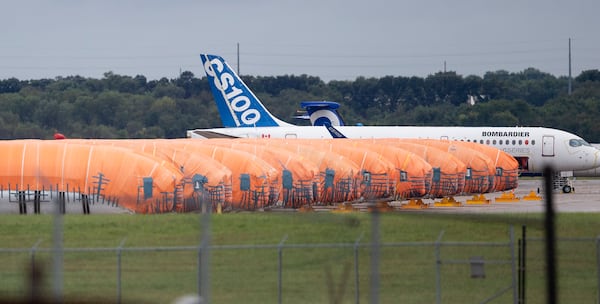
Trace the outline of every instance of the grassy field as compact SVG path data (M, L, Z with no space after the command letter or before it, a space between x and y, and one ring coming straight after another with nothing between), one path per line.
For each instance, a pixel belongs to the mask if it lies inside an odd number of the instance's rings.
M511 284L511 265L491 262L509 260L510 252L506 246L484 246L485 242L508 243L510 225L515 228L516 238L520 237L522 224L527 226L528 247L527 264L527 303L545 303L545 286L544 243L538 239L543 237L541 214L469 215L443 215L428 213L390 213L382 215L380 223L381 241L385 243L402 243L404 246L386 246L381 248L379 302L434 303L436 298L436 264L435 249L432 245L443 231L442 242L470 242L470 246L442 246L440 272L441 294L443 303L459 303L482 302ZM285 245L348 243L370 243L372 215L364 213L341 214L323 213L238 213L212 216L212 245L222 246L211 251L210 294L213 303L276 303L278 299L278 252L276 248L225 249L225 245L277 245L285 238ZM192 214L166 214L162 215L67 215L64 219L64 247L69 248L114 248L110 251L64 252L64 293L68 300L99 302L115 302L117 293L117 255L115 249L122 241L126 249L141 247L197 246L200 242L200 216ZM282 299L284 303L344 303L354 303L357 290L362 303L369 303L370 275L369 247L358 248L358 291L355 286L354 250L351 246L343 248L284 248L282 257ZM127 250L122 253L122 297L124 302L168 303L179 296L197 292L197 251L143 251ZM573 239L558 243L559 290L560 302L591 303L597 298L596 236L600 234L600 214L559 214L557 224L558 237ZM33 216L1 215L0 220L2 248L30 248L39 241L39 248L50 248L52 244L52 216ZM22 298L28 291L27 279L31 261L30 252L1 252L0 257L0 298ZM459 263L475 256L482 256L486 261L484 279L471 279L469 264ZM47 252L37 252L34 259L42 263L46 276L42 287L47 294L51 291L52 283L49 277L51 255ZM499 296L498 303L511 302L513 295L509 292Z

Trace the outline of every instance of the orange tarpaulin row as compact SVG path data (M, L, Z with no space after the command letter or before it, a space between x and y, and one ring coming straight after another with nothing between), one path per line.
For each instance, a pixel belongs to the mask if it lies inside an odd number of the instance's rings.
M331 154L336 154L342 156L355 166L354 172L357 186L356 196L363 197L367 196L374 197L380 197L393 195L398 198L421 197L427 194L431 172L431 166L421 158L409 152L379 145L363 146L357 145L355 141L345 140L341 142L317 139L303 140L282 140L272 139L266 144L271 144L279 142L286 145L297 145L322 151ZM264 140L255 140L254 144L263 144Z
M509 154L496 148L477 143L460 141L437 140L429 139L399 139L402 140L439 148L455 156L467 166L467 176L465 177L466 183L464 192L469 193L479 193L509 190L517 187L518 179L518 162Z
M4 141L0 143L1 162L0 183L3 187L18 191L46 189L51 187L57 191L100 195L118 200L119 204L136 212L188 211L189 202L205 199L231 209L253 209L271 206L299 207L305 204L325 204L362 199L390 198L401 199L450 196L462 193L481 193L514 189L517 184L517 162L509 155L496 149L473 143L427 140L377 139L292 140L276 139L225 139L203 140L194 139L152 140L97 140L67 139L59 141L25 140ZM152 196L148 194L148 177L151 181ZM104 182L98 185L100 175Z
M2 154L0 162L0 182L4 188L14 189L18 191L47 189L52 187L61 192L71 191L86 194L92 194L100 187L104 196L117 198L124 207L136 211L144 210L145 201L138 200L139 188L143 182L143 177L152 177L155 192L172 192L177 182L181 180L182 176L175 167L158 159L154 159L149 156L131 152L127 149L111 146L96 146L69 142L68 140L58 141L23 140L0 141L0 150ZM104 179L104 184L97 184Z

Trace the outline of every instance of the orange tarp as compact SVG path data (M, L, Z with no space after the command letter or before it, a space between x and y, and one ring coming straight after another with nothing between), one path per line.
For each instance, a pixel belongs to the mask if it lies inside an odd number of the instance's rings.
M397 140L418 143L439 148L452 154L464 163L467 167L467 173L465 176L465 182L464 193L485 193L493 191L494 189L495 166L491 159L486 155L480 152L461 145L457 145L452 141L428 139L399 139Z
M3 154L0 164L2 169L0 173L0 184L5 185L18 185L19 190L25 190L25 185L31 190L40 190L55 186L57 191L68 192L79 192L85 194L93 194L97 180L93 177L101 174L107 183L103 185L102 195L109 197L117 198L120 205L132 210L139 212L147 210L149 202L143 201L143 195L140 195L144 177L153 177L153 191L159 192L172 192L182 177L172 165L139 154L133 153L124 148L105 146L96 146L73 143L66 141L15 140L0 142L0 150Z
M356 185L362 185L360 193L356 193L354 197L387 197L394 194L398 197L421 197L426 194L431 178L431 166L421 158L409 152L393 148L379 147L363 147L359 144L354 144L354 140L350 139L320 140L286 139L247 139L243 141L257 145L263 144L271 146L278 143L287 147L293 146L292 150L301 154L306 153L305 157L314 157L316 149L334 155L338 155L351 160L355 165L359 173L356 176ZM404 179L400 181L401 170ZM299 145L304 149L298 149Z
M305 161L304 157L296 153L277 147L270 147L268 148L261 145L257 145L234 140L210 140L207 144L227 147L231 149L248 152L262 159L270 164L274 168L281 170L287 169L293 172L295 178L308 181L313 181L320 170L314 163Z
M232 171L219 162L207 156L200 154L193 154L177 149L171 144L172 140L157 139L99 140L69 139L68 142L74 142L86 144L116 146L126 148L138 153L142 153L149 156L162 159L171 162L184 176L184 181L182 184L185 198L192 197L194 189L190 184L194 175L199 174L207 178L205 186L208 190L221 193L214 203L219 202L226 204L231 204L232 192ZM221 191L215 191L217 187Z
M215 145L210 145L209 141L203 140L180 139L171 141L171 143L176 148L193 154L198 153L212 158L220 162L232 171L232 176L233 208L251 209L260 208L276 203L279 198L279 192L281 180L281 172L273 167L263 160L256 156L249 153ZM245 191L241 190L243 174L247 174L249 178L250 186L249 190Z
M518 186L518 161L511 155L497 148L482 144L470 142L458 141L453 141L457 145L462 145L474 150L479 151L490 157L494 164L495 168L500 169L496 172L494 188L495 191L504 191L514 189Z
M365 198L376 198L389 197L394 193L393 182L397 175L394 164L379 154L364 148L345 144L340 141L332 141L328 140L313 139L309 140L302 140L308 145L322 150L339 154L351 160L358 166L360 174L362 177L360 181L357 196Z
M468 142L410 139L226 139L202 140L198 139L156 140L67 140L57 141L23 140L3 141L0 145L3 154L0 184L18 191L49 189L65 192L92 194L100 173L107 183L102 185L101 196L117 200L123 206L137 212L160 212L173 211L182 206L167 203L195 197L196 193L191 185L192 176L199 174L207 178L205 187L220 187L235 209L253 209L282 203L286 206L298 207L297 202L333 203L365 198L379 198L392 196L403 199L412 198L449 196L461 193L480 193L513 189L517 184L518 164L512 156L495 148ZM143 196L143 177L152 177L154 197L147 199ZM288 184L285 188L283 176L284 168ZM211 194L213 204L218 198ZM288 187L291 179L294 187Z
M297 140L271 139L245 139L242 141L254 144L261 144L270 147L274 146L279 147L303 156L306 160L314 163L319 169L319 194L317 199L317 203L325 203L349 201L355 199L356 187L362 178L360 174L360 168L351 160L337 153L327 152ZM334 172L334 176L330 176L332 180L332 186L328 187L327 183L328 179L327 173Z
M302 156L296 153L277 147L266 147L262 145L246 143L238 140L223 140L216 139L208 141L208 144L227 147L235 150L244 151L254 155L262 159L268 163L273 167L283 172L285 170L290 173L293 189L287 189L283 187L285 182L283 176L280 185L279 191L282 195L282 202L284 206L299 207L303 204L308 204L312 202L314 196L313 191L313 184L318 182L319 168L312 162L308 161Z
M396 198L419 198L428 194L431 186L432 172L432 166L421 157L409 151L389 145L385 142L359 139L346 139L347 143L339 142L338 139L328 140L332 144L350 145L356 147L361 147L370 151L392 163L395 169L394 180Z
M434 178L432 173L430 177L430 181L431 185L427 194L430 197L440 197L457 195L464 191L465 179L466 165L453 155L440 149L416 143L406 142L394 140L380 139L363 139L370 143L377 143L386 147L396 147L413 153L417 156L422 158L426 162L434 169L439 170L439 175Z

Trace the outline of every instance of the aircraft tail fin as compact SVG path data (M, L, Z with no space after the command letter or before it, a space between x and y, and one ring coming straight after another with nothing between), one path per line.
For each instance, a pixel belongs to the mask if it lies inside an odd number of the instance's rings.
M262 127L285 126L293 126L273 116L222 57L216 55L202 54L200 55L206 75L217 105L224 127Z
M325 125L334 126L344 126L344 122L341 116L336 109L340 107L339 103L330 101L301 101L301 107L306 108L312 126L321 126Z

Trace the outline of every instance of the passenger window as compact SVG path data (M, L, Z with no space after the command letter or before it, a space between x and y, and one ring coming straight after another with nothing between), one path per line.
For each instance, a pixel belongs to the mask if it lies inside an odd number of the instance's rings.
M480 143L481 144L485 143L484 142L481 138Z
M497 143L495 139L492 141L493 146L494 145L498 144Z
M535 140L531 140L531 145L535 145Z
M522 145L522 140L519 140L518 143L520 145Z
M516 140L513 139L512 141L512 145L516 145Z

